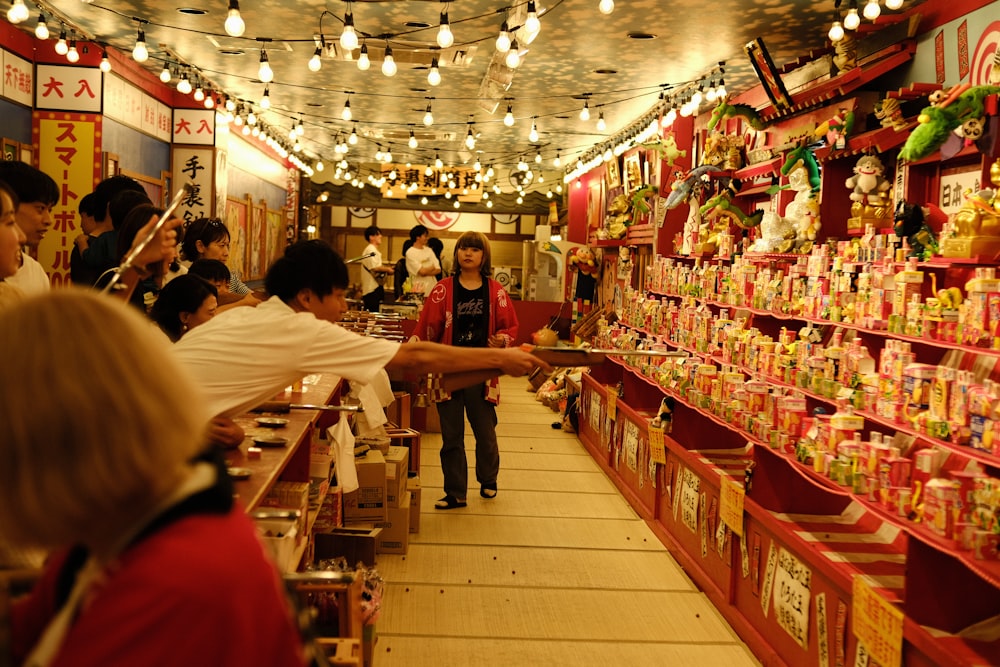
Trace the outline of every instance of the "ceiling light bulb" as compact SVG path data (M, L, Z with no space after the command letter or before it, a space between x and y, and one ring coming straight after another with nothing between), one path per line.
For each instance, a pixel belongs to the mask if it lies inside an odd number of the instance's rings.
M512 127L515 123L515 119L512 112L512 105L508 104L506 113L503 120L504 125L508 127Z
M542 157L540 151L536 152L535 161L536 163L541 164L542 160Z
M428 83L433 86L438 86L441 82L441 75L438 67L439 63L438 58L436 57L432 59L432 64L427 76Z
M439 154L436 154L435 159L435 166L439 169L443 168L443 162L440 157Z
M836 19L831 26L828 33L828 37L831 42L838 42L844 38L845 34L844 28L840 21Z
M357 66L359 70L363 71L367 71L371 67L371 62L369 58L367 46L364 44L362 44L359 58L357 62Z
M76 44L76 40L72 39L69 44L68 49L66 56L67 60L71 63L75 63L79 61L80 57Z
M356 131L356 129L352 129L351 135L350 135L348 139L348 143L351 145L356 145L358 142L358 137Z
M878 0L868 0L863 10L863 17L874 22L881 14L881 8Z
M530 42L533 38L540 30L540 21L538 18L536 11L536 4L534 0L529 0L527 4L527 15L525 20L524 27L528 35L530 36L526 41Z
M148 61L148 52L145 40L144 31L140 28L137 34L137 38L132 52L133 58L136 62L142 63Z
M585 100L583 107L580 112L579 117L581 121L588 121L590 117L589 102L588 100Z
M702 103L703 99L703 93L700 86L698 89L694 91L691 98L691 102L693 106L698 107Z
M413 131L411 129L410 133L408 143L409 148L414 149L418 148L418 142Z
M271 103L269 93L269 88L265 85L265 89L259 104L262 109L265 110L269 109L271 107Z
M720 77L719 83L716 89L716 99L724 99L727 95L727 91L725 87L724 79Z
M606 123L604 117L603 112L600 112L598 120L596 126L598 131L602 132L606 130Z
M390 147L383 153L383 157L386 162L392 162L393 157L392 159L391 147ZM392 176L393 179L396 176Z
M258 72L258 77L261 82L266 83L273 81L273 71L269 64L267 55L265 50L262 47L260 57L260 62Z
M340 44L343 49L347 51L352 51L357 48L359 43L357 34L354 27L354 21L352 12L348 11L345 15L343 31L339 39Z
M313 72L317 72L322 68L321 53L322 50L320 46L317 46L312 56L309 60L307 64L309 70Z
M425 114L423 118L423 122L425 126L432 126L434 121L430 104L428 104Z
M345 102L344 106L342 110L341 116L344 121L350 121L352 118L352 114L349 97Z
M901 8L903 4L903 0L886 0L886 8L892 10L897 10Z
M322 161L318 160L314 168L317 172L321 172L323 171L325 167Z
M478 158L474 163L473 166L473 170L479 172L477 171L481 171L482 167L481 163Z
M30 17L30 12L22 0L12 0L11 6L7 13L7 18L11 23L16 24L20 23L26 20Z
M507 53L511 48L511 41L508 24L505 20L502 24L495 44L497 51L503 54Z
M238 0L229 0L227 15L224 23L224 27L227 34L233 37L239 37L243 35L245 31L245 23L240 13Z
M613 0L600 0L598 7L601 14L608 15L612 14L615 5Z
M54 49L57 54L65 56L68 51L68 46L66 38L66 31L62 30L59 38L54 48Z
M204 105L206 109L211 109L215 107L216 103L213 95L210 90L206 95L204 101Z
M188 77L187 73L183 73L181 78L177 85L177 90L181 93L186 95L191 93L193 89Z
M300 116L297 124L295 128L296 135L300 137L303 136L305 131L303 122Z
M714 80L712 80L709 85L708 89L705 93L705 97L706 101L710 102L714 102L717 98L716 86Z
M384 59L381 68L383 74L388 77L394 76L397 72L397 66L393 58L391 46L387 45L385 51Z
M533 143L538 141L539 137L536 125L533 120L531 129L528 136L529 140Z
M243 125L241 131L241 133L245 136L250 135L251 131L249 125Z
M47 40L50 35L46 20L43 14L39 14L38 21L35 30L35 36L40 40Z
M454 37L451 31L447 11L440 13L440 26L437 35L437 44L443 49L448 48L454 44Z
M102 72L107 73L111 72L112 66L110 61L106 49L102 53L102 58L99 67Z
M248 112L246 120L247 124L251 126L255 126L257 122L257 118L255 114L252 109ZM196 89L196 93L195 97L197 97L197 93L200 89L200 87Z
M172 75L169 68L168 64L164 63L163 67L159 75L159 79L164 83L169 83L172 79Z
M505 63L509 68L514 69L518 67L520 63L520 57L516 40L514 40L511 45L510 49L507 53L505 59Z
M553 160L553 166L557 168L561 166L561 159L560 154L561 153L557 152L555 157Z
M465 145L469 150L473 150L475 147L475 137L473 136L471 128L470 128L465 139Z
M661 127L667 127L671 126L676 119L677 115L677 110L672 106L663 117L661 121Z
M224 102L225 109L229 112L233 112L236 107L235 101L227 95L225 99L225 104Z
M856 8L851 8L848 12L843 21L843 27L848 30L856 30L860 24L860 17Z

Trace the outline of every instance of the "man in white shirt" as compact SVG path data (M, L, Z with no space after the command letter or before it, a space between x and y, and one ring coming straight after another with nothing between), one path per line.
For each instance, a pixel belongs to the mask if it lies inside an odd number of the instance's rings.
M309 373L330 373L364 386L384 368L412 374L442 373L442 387L447 390L472 385L499 374L523 375L538 366L549 370L548 364L518 348L461 348L420 341L400 343L354 334L336 324L346 310L347 266L325 241L313 240L294 244L271 266L264 283L270 298L255 308L236 308L220 314L186 333L172 348L202 388L212 415L235 416L269 399Z
M36 250L45 234L53 223L51 212L54 205L59 201L60 193L58 186L50 176L26 163L17 161L0 161L0 180L6 182L17 195L20 201L17 208L15 221L26 237L25 247ZM39 262L22 250L22 264L17 273L5 280L28 295L41 293L50 290L49 276Z
M437 281L436 276L441 270L440 264L433 250L428 246L429 232L425 225L419 224L410 230L410 238L413 242L412 247L405 254L407 270L411 279L412 291L419 294L428 295Z
M383 266L383 257L379 248L383 238L381 232L377 226L373 225L367 228L364 233L365 238L368 243L362 254L362 271L361 280L362 300L366 311L373 312L379 312L384 296L384 288L382 283L386 275L393 272L393 267Z

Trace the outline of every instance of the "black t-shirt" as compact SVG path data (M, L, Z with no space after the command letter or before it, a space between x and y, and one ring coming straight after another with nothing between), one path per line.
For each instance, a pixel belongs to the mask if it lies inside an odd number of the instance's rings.
M463 287L456 278L454 285L455 306L454 310L455 316L453 339L453 344L457 346L470 347L486 347L488 340L488 305L486 285L485 280L481 287L474 290L469 290Z

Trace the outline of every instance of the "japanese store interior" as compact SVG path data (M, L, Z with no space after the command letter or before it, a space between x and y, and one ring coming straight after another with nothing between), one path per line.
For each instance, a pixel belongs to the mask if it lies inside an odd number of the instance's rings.
M134 0L12 0L2 34L3 81L0 120L4 159L27 161L56 178L64 194L37 254L55 286L69 281L68 253L78 232L77 199L110 174L139 179L154 201L167 202L182 182L194 186L179 208L183 217L219 216L231 231L230 266L258 282L290 240L324 237L347 259L362 254L368 225L381 227L387 264L400 257L411 227L420 222L444 241L447 258L462 231L484 231L491 239L495 272L517 301L521 344L558 329L562 346L590 345L609 354L568 356L564 366L593 362L550 405L565 410L566 394L578 394L578 439L594 461L760 662L775 665L1000 665L1000 138L1000 4L983 0L678 0L557 0L432 2L221 0L169 3ZM432 429L416 384L392 408L392 444L411 447L391 481L405 495L405 470L419 471L419 437ZM306 509L305 539L284 555L290 570L316 549L310 535L342 526L342 508L327 502ZM252 506L279 492L291 506L309 507L298 477L279 479L277 472L255 483ZM360 528L341 542L363 550L370 533ZM306 446L282 453L281 465L310 458Z

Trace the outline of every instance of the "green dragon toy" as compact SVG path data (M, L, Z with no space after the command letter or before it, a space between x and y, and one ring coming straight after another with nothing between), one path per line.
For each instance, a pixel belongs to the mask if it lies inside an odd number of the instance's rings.
M727 99L719 103L713 111L707 127L709 131L713 130L722 120L738 116L745 118L748 124L754 129L759 131L765 129L766 125L755 110L748 105L740 103L730 104Z
M919 124L914 128L900 152L901 157L908 161L920 160L942 147L954 135L957 139L974 141L982 137L984 130L984 117L985 113L984 100L987 96L1000 93L1000 86L972 86L966 83L957 85L946 91L942 90L932 94L929 99L931 106L925 108L918 117Z

